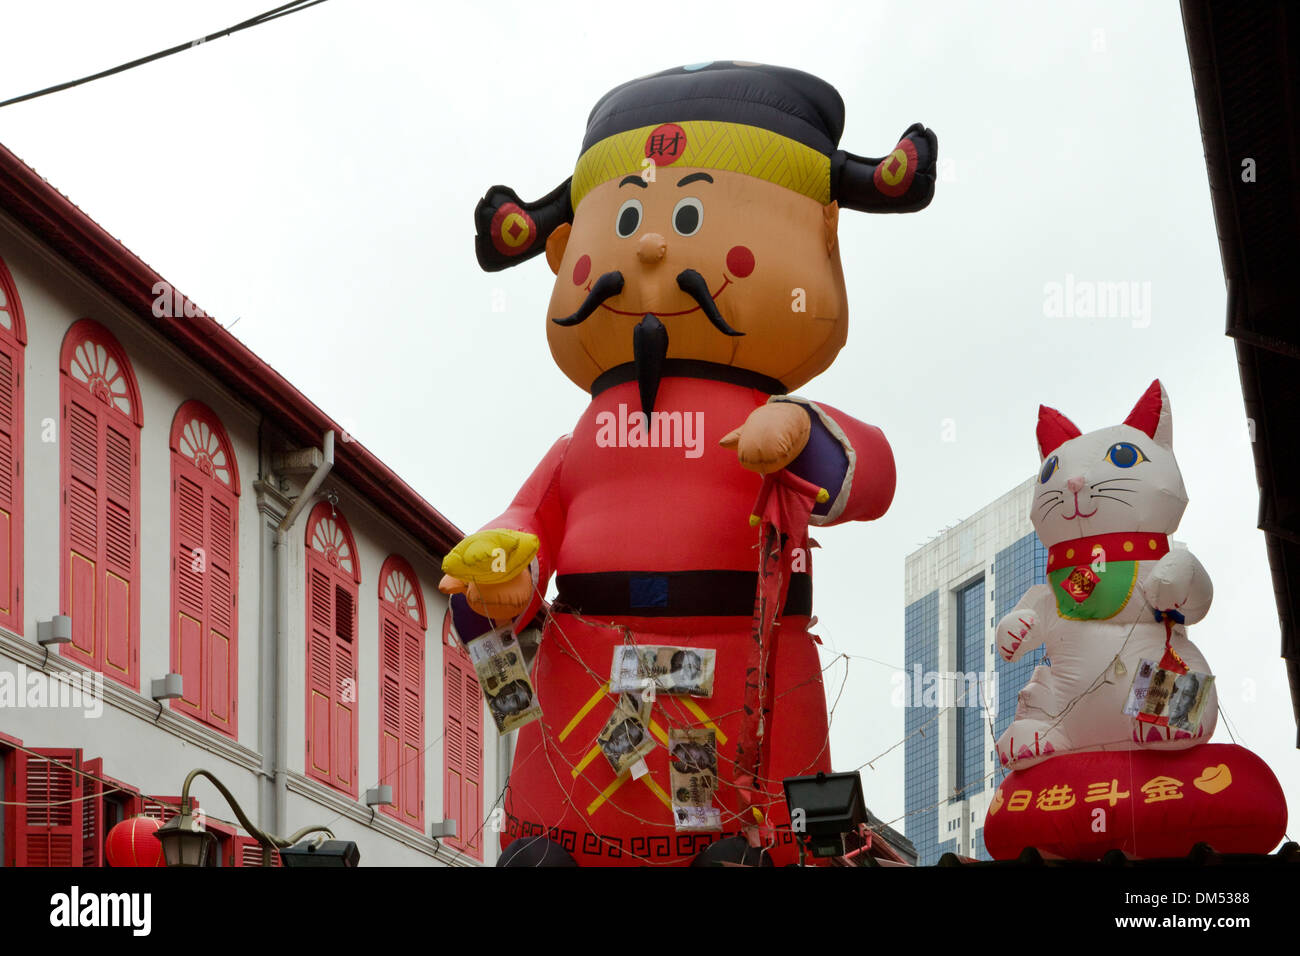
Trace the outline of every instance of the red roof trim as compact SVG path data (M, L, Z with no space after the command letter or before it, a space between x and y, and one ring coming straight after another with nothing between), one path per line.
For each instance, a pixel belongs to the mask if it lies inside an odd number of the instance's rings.
M203 365L242 398L258 408L294 441L315 446L327 429L342 435L344 429L211 317L204 314L173 319L153 315L154 287L165 280L5 147L0 144L0 207L99 285L146 326L159 333ZM397 521L435 554L445 554L464 534L376 457L355 441L336 443L335 472ZM183 303L191 301L177 293Z

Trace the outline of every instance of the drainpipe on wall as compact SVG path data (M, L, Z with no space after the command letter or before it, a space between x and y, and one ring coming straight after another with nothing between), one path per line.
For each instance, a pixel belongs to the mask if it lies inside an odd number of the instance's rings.
M503 792L510 776L518 731L513 731L506 735L498 736L498 744L496 752L496 787L497 793ZM498 832L488 830L489 835L485 835L485 843L490 839L492 843L492 851L490 855L485 853L485 862L495 862L501 851ZM485 723L491 728L491 715L489 714ZM504 808L504 800L492 809Z
M289 697L287 665L288 653L288 576L287 533L303 510L311 501L334 464L334 430L329 430L324 435L322 445L323 459L276 529L275 536L275 577L276 601L275 646L276 699L274 710L276 717L276 749L274 763L274 832L281 833L290 832L287 823L287 791L286 764L289 745L287 716L285 705Z

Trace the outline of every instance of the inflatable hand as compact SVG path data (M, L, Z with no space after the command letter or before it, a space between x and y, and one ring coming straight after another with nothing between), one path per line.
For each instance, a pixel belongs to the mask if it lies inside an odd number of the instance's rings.
M1190 552L1182 549L1175 549L1166 554L1156 562L1142 585L1142 590L1150 607L1156 611L1179 610L1189 599L1194 569Z
M724 436L719 443L724 448L736 448L740 465L761 475L773 473L786 467L801 453L808 442L811 430L811 420L807 411L794 402L775 402L760 406L751 413L743 425Z
M1009 661L1017 660L1030 650L1038 646L1042 641L1041 634L1035 633L1037 618L1033 612L1024 608L1019 608L1012 611L999 622L997 630L998 646L1003 659Z
M443 594L464 593L471 609L484 616L498 621L512 618L523 612L533 597L532 574L526 573L539 548L537 535L504 529L491 529L469 535L448 553L442 564L445 575L438 585Z
M533 585L531 573L523 573L506 582L495 584L463 581L451 575L444 575L438 586L441 593L449 595L459 593L464 594L471 608L477 613L494 621L504 621L516 617L526 609L533 596Z

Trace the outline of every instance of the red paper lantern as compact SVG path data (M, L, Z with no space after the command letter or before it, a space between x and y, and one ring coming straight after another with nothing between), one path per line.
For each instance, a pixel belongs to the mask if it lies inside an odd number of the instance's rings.
M157 867L166 866L162 845L154 835L162 825L160 820L144 816L136 816L117 823L109 832L106 839L105 850L108 863L113 867Z

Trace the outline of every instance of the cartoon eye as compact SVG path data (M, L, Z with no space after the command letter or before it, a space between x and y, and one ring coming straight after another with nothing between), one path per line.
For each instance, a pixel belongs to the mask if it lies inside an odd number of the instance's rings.
M1113 464L1120 468L1129 468L1141 462L1149 460L1135 445L1127 442L1120 442L1111 446L1104 457Z
M694 197L687 197L680 200L675 206L672 217L673 227L678 234L684 237L690 236L697 233L702 224L703 210L701 201Z
M1044 462L1039 478L1040 482L1045 484L1055 472L1058 464L1058 457L1054 455Z
M625 201L620 208L616 220L616 233L623 238L627 238L636 232L642 220L642 204L638 199L632 198Z

